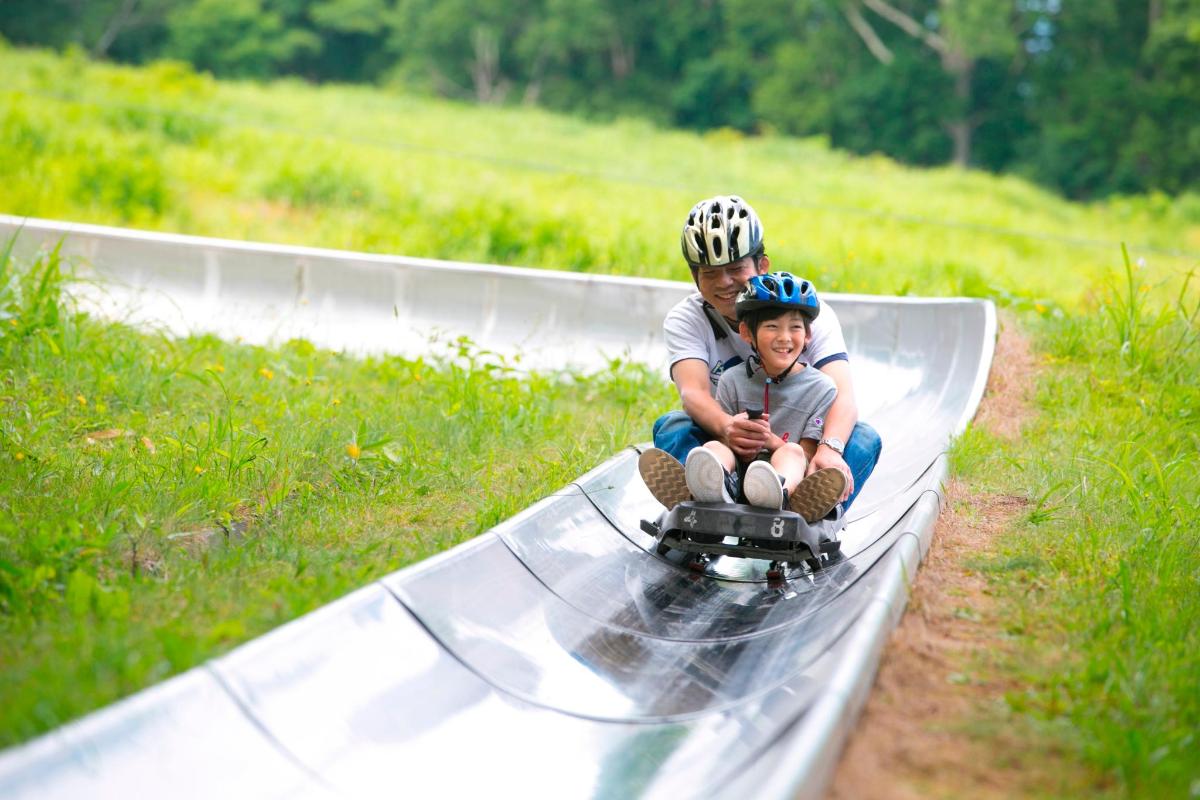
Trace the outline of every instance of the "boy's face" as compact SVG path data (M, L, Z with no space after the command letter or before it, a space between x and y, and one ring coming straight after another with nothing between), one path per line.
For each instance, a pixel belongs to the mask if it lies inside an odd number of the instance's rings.
M753 335L745 322L740 323L739 333L745 341L755 346L766 370L771 375L776 375L791 366L809 341L810 334L806 326L804 317L797 311L786 311L776 317L762 321Z

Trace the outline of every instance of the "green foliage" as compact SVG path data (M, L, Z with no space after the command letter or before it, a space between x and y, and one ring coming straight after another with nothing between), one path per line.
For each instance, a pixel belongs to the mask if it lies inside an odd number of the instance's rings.
M1122 275L1114 276L1099 292L1100 307L1073 317L1026 317L1037 333L1046 364L1039 382L1038 401L1043 413L1016 443L1004 443L974 432L956 447L956 466L968 479L1032 497L1033 506L994 558L982 564L1009 618L1017 647L1007 668L1024 679L1007 697L1011 712L1038 721L1043 735L1094 767L1124 797L1186 796L1196 786L1195 733L1200 724L1200 595L1195 591L1196 555L1200 548L1200 395L1194 376L1200 368L1200 305L1184 292L1173 302L1158 302L1145 288L1145 270L1126 259Z
M93 320L74 311L62 297L63 269L53 252L30 266L0 258L0 661L0 742L10 745L191 666L406 564L461 542L556 490L629 442L644 439L652 419L675 401L660 376L616 362L597 377L530 372L463 339L432 343L427 357L354 359L296 340L274 349L233 345L208 336L175 340Z
M735 0L687 4L622 0L170 0L44 0L7 0L0 33L21 44L39 44L139 64L172 57L222 77L274 78L289 75L317 81L377 82L490 104L523 103L606 118L637 115L653 122L702 130L716 129L824 136L836 147L859 153L879 152L914 164L969 163L992 170L1017 172L1077 198L1160 189L1175 194L1200 186L1200 141L1195 134L1200 106L1200 36L1195 32L1200 0L1101 0L1085 3L997 0L910 0L906 2Z
M96 206L115 213L120 222L128 222L157 217L163 212L169 200L169 193L161 162L137 140L132 138L114 139L93 141L86 154L81 153L71 189L74 198L83 206Z
M170 45L168 53L193 64L198 68L226 76L261 78L281 74L281 67L300 54L318 50L321 42L312 32L287 26L284 16L267 0L197 0L197 2L178 5L169 16Z
M663 131L636 119L596 125L531 109L481 108L353 87L314 88L288 81L270 86L216 82L175 62L138 69L120 68L38 52L0 51L0 66L10 81L0 93L0 148L14 156L0 160L0 208L9 213L248 239L517 265L687 279L674 239L682 216L700 196L735 190L750 199L767 224L767 245L776 264L810 274L823 290L988 296L1022 307L1075 307L1102 269L1097 254L1125 239L1134 258L1151 257L1154 291L1174 293L1190 259L1155 255L1154 251L1200 250L1200 212L1194 196L1129 196L1087 206L1064 203L1023 181L952 170L909 171L884 158L848 159L815 140L746 136L726 128L703 137Z

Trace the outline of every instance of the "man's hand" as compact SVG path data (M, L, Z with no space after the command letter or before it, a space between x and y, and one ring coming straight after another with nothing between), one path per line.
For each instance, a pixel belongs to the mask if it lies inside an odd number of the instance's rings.
M819 446L809 461L806 471L806 476L822 468L836 468L843 472L846 477L846 488L838 502L844 502L854 490L854 481L852 472L842 456L828 446Z
M742 461L752 461L762 449L768 445L771 435L768 419L766 415L758 419L750 419L745 411L729 418L722 432L722 439Z

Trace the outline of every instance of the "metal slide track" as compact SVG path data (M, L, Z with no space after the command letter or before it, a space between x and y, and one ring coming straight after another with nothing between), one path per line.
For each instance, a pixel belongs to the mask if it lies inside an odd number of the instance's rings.
M767 585L761 562L719 558L700 576L657 554L638 522L661 511L636 474L636 449L627 448L568 486L470 542L380 580L208 663L0 755L0 798L488 796L549 797L820 797L875 673L880 650L902 610L940 508L947 442L973 417L990 367L996 330L994 307L984 301L829 295L847 334L862 415L885 439L882 460L851 511L842 539L847 559L814 576L796 575L783 586ZM454 286L456 311L477 310L467 335L492 351L523 350L522 364L548 364L562 358L587 369L622 355L662 367L661 318L690 285L271 246L0 217L0 238L20 228L18 254L58 242L106 287L79 290L97 310L185 331L201 329L258 340L304 336L318 344L364 351L418 352L429 345L423 329L449 318L436 290Z

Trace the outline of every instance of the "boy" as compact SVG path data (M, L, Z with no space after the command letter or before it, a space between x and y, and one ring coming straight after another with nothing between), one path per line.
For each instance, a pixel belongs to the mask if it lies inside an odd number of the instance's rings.
M682 462L693 448L712 439L723 442L743 461L751 461L766 443L769 430L743 414L732 416L724 411L714 396L720 373L740 368L754 353L737 332L735 300L748 278L771 271L763 240L764 228L753 208L737 196L717 196L700 201L690 210L680 235L681 248L697 290L676 304L664 321L663 331L670 361L670 377L678 390L682 408L661 416L654 425L654 447L645 451L639 460L639 471L652 495L668 509L690 497ZM832 466L843 471L847 477L843 509L848 509L875 466L881 451L881 440L872 427L859 420L846 348L836 312L825 304L811 328L812 336L804 357L810 368L828 375L837 386L837 395L824 420L824 437L809 461L808 472Z
M843 496L847 481L841 469L822 468L805 478L806 468L824 434L824 418L838 394L833 379L799 359L811 339L811 324L820 312L820 304L811 283L781 271L752 277L735 300L740 337L751 346L754 356L744 364L721 374L715 398L725 412L762 427L765 444L758 457L747 465L741 485L746 501L752 505L776 509L787 506L813 524L832 511ZM737 497L737 458L730 447L714 439L689 451L685 464L686 483L694 499L709 502L733 502Z

